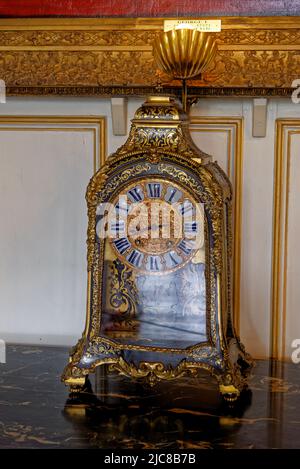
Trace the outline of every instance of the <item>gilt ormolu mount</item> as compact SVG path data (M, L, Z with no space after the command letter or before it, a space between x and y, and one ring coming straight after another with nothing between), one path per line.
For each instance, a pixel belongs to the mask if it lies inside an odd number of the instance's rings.
M171 98L150 98L135 113L128 139L124 145L108 159L107 164L93 176L87 188L88 221L88 293L86 326L82 337L72 352L62 378L72 391L79 391L84 387L86 378L97 366L107 365L110 370L119 372L134 378L144 378L154 385L157 380L177 378L185 374L197 375L199 369L207 369L217 379L221 393L227 400L235 400L246 385L246 377L251 365L251 359L235 334L232 321L231 276L231 204L232 190L228 178L211 157L198 149L190 138L187 117L178 103ZM129 229L136 206L142 204L150 210L156 202L170 206L175 203L175 211L171 218L171 233L168 238L163 236L163 224L160 217L158 224L149 226L147 213L144 231L157 230L154 239L141 234L142 218L135 232ZM103 223L105 212L101 207L109 202L119 218L112 223ZM180 237L173 234L181 215L183 228ZM110 231L111 237L103 237L102 229ZM197 209L200 215L196 218Z

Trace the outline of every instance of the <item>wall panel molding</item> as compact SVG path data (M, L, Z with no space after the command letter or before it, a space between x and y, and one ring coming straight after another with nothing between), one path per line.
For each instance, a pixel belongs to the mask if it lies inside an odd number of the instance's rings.
M85 310L86 290L86 205L84 197L89 179L105 160L105 143L106 121L105 117L95 115L28 115L25 111L24 115L0 115L1 171L1 209L5 222L1 231L1 241L2 245L0 274L2 287L0 325L1 335L6 341L69 345L80 334ZM29 102L28 111L33 111ZM55 114L63 107L58 106Z
M34 115L28 116L21 115L11 116L0 115L0 131L52 131L75 132L92 132L94 145L93 154L93 161L94 173L105 163L106 153L106 118L103 116L49 116L32 116Z
M227 134L227 158L226 167L223 168L232 182L233 188L233 217L234 221L233 232L233 286L232 290L233 296L234 325L238 334L240 327L240 298L241 264L241 251L242 207L243 181L243 118L235 117L202 117L192 116L190 120L190 129L192 134L195 132L221 132Z
M287 317L289 313L287 309L288 264L288 260L290 252L288 240L289 228L289 208L291 168L291 161L292 155L291 151L292 139L294 135L300 135L300 119L293 119L283 118L276 121L275 157L274 182L273 235L272 274L272 286L271 297L272 301L271 314L271 344L270 357L278 359L284 359L288 358L286 352L287 348L286 339Z

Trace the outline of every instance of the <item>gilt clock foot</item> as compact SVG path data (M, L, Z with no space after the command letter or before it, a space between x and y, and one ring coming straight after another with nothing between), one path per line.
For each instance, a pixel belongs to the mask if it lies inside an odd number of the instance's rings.
M68 386L70 395L77 395L84 392L89 391L90 387L90 384L88 379L88 375L85 376L76 378L72 377L71 377L64 380L64 385Z
M62 382L67 386L68 386L70 394L78 394L84 392L89 391L90 387L90 383L88 378L88 374L79 373L79 368L73 368L70 362L66 367L61 378Z
M240 393L239 389L232 385L226 385L222 384L218 386L223 399L228 403L231 404L235 403L239 398L240 397Z
M221 378L219 382L219 390L223 398L226 403L231 404L235 403L240 397L242 391L246 388L247 384L246 385L246 380L241 373L240 367L236 363L236 365L226 371L224 375Z

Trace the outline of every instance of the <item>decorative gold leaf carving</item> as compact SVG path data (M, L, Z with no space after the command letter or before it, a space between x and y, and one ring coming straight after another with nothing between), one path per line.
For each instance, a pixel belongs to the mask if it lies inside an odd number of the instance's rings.
M67 30L57 31L25 31L0 31L0 44L3 46L54 46L77 46L80 48L83 46L135 46L143 46L147 45L151 47L153 41L157 34L157 31L149 31L145 30L141 31L132 30L126 31L71 31Z
M155 85L157 82L156 69L151 52L121 51L107 51L103 52L87 51L83 52L75 51L36 51L20 51L0 52L0 58L1 76L8 86L64 86L119 85L144 84Z
M162 84L166 86L180 86L180 83L158 71L152 55L152 42L163 26L163 19L139 20L138 24L130 19L109 23L107 19L98 19L69 22L57 19L49 20L44 24L42 19L35 23L25 19L15 25L8 21L2 19L0 34L0 59L1 79L5 80L8 92L24 94L47 94L51 86L53 93L68 94L70 88L74 87L72 93L84 94L97 94L97 86L120 86L119 91L111 87L110 94L126 94L126 89L132 86L151 88ZM230 87L240 89L253 87L253 94L259 94L261 89L269 88L276 89L278 94L285 88L290 88L293 79L298 78L300 63L300 32L297 18L280 18L275 21L266 19L252 18L239 18L239 22L224 18L221 23L225 25L221 32L215 33L219 49L215 60L201 79L191 80L190 85L201 88L201 92L205 94L205 89L222 88L225 95ZM135 94L135 89L128 89L128 94Z
M223 44L231 45L235 44L248 45L271 45L300 44L300 33L299 29L295 29L281 30L277 29L253 30L224 30L216 34L218 43Z

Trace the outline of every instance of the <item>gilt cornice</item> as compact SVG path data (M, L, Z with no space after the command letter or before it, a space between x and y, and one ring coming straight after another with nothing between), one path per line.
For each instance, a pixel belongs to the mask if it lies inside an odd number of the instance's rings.
M160 18L44 18L0 19L0 78L5 80L8 95L68 95L123 96L156 94L169 92L174 95L179 95L180 82L171 79L158 70L152 55L152 43L154 38L163 28L164 19ZM222 22L222 32L215 33L219 51L214 61L201 79L194 79L189 82L192 96L290 96L293 79L299 78L300 62L300 17L223 17Z

